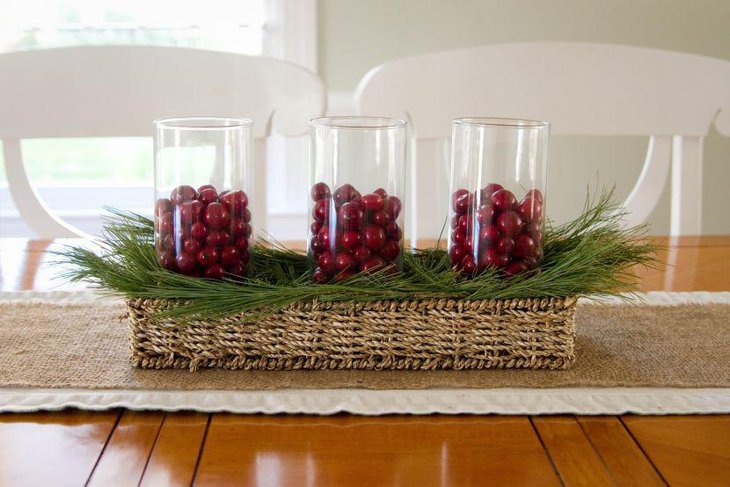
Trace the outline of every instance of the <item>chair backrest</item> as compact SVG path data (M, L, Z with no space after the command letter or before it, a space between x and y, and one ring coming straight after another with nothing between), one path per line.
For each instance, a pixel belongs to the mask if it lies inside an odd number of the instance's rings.
M265 138L274 131L288 137L306 132L308 119L323 114L326 100L322 82L317 75L301 67L283 61L260 57L185 48L138 46L96 46L27 51L0 54L0 139L3 143L10 190L21 214L33 231L41 237L70 236L79 232L56 218L33 191L23 166L19 140L25 138L52 137L90 137L151 136L153 119L176 116L221 116L244 117L253 119L256 142L255 180L257 227L264 226L266 192Z
M374 68L360 82L356 94L356 107L364 114L406 117L411 122L415 144L412 154L418 159L412 167L411 207L415 207L418 216L412 223L411 237L431 237L439 233L445 218L446 183L434 181L434 173L446 179L448 172L443 161L443 146L433 142L450 137L450 120L465 116L491 116L551 120L553 135L634 135L653 136L641 176L625 205L632 215L626 223L635 223L647 218L657 203L669 171L671 155L676 174L686 176L681 182L673 181L673 186L682 187L673 198L672 233L699 233L700 198L689 198L687 191L701 189L701 142L713 123L722 134L730 135L730 62L702 56L620 45L558 42L540 42L481 46L396 60ZM435 190L441 198L418 198L418 192ZM437 205L430 209L422 206L435 199ZM693 177L699 167L700 177Z

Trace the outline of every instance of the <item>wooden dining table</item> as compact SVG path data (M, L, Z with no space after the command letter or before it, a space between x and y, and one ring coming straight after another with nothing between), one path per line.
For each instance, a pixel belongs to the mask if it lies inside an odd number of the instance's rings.
M369 417L340 414L329 416L287 415L242 415L211 413L114 410L97 412L70 410L0 415L0 486L31 485L253 485L336 486L347 485L641 485L730 485L730 415L642 416L470 416L413 416L397 415ZM730 235L660 239L667 248L658 256L666 264L661 269L636 269L643 290L690 291L730 291ZM3 291L83 289L83 284L67 284L55 278L60 268L48 264L57 258L51 253L67 242L0 238L0 287Z

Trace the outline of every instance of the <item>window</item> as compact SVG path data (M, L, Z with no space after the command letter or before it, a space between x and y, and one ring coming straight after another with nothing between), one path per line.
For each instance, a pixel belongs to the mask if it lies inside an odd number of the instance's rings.
M14 3L0 15L0 52L83 45L156 45L200 48L283 58L313 68L316 61L315 28L316 4L314 0L291 1L285 0L129 0L28 0ZM51 209L64 220L87 233L96 234L100 231L102 207L108 205L149 214L152 200L152 141L144 138L23 139L22 148L28 173L37 191ZM272 161L272 174L285 175L284 184L271 185L270 200L276 203L272 210L284 215L302 210L284 196L291 193L286 184L299 184L302 174L288 174L285 165L303 171L303 161L286 161L293 145L274 139L273 144L281 147L270 152L282 156ZM31 232L22 221L10 197L3 161L0 152L0 235L31 237ZM290 238L272 228L270 233L281 238Z

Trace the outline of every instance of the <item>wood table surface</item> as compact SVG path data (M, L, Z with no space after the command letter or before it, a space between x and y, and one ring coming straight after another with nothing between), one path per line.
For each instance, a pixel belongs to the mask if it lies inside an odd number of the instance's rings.
M166 413L120 410L97 412L65 411L0 415L0 485L89 485L110 486L143 485L291 485L295 486L344 485L598 485L730 485L730 415L680 416L394 416L362 417L343 414L333 416L208 414L185 412ZM660 270L637 270L644 290L691 291L730 291L730 236L663 239L668 249L659 256L669 265ZM31 290L66 290L82 288L53 280L58 270L49 265L62 242L0 239L0 289L4 291Z

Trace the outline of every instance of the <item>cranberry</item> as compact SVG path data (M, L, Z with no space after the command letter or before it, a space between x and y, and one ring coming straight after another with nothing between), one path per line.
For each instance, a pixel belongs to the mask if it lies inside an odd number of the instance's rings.
M500 231L503 235L511 237L519 233L523 225L522 219L515 211L506 211L497 215L496 224Z
M242 220L238 219L236 220L232 220L230 226L230 234L234 236L234 237L239 236L247 236L247 224Z
M159 218L159 229L160 233L164 235L172 233L174 228L174 219L172 213L166 213Z
M331 198L325 198L316 202L313 208L312 215L315 220L316 221L321 223L329 219L331 203Z
M220 230L214 230L210 231L206 238L206 245L210 247L219 247L225 245L229 242L229 235L227 232Z
M508 237L503 237L498 240L496 244L496 248L497 252L503 255L507 255L509 256L512 252L515 246L515 242L512 238Z
M362 223L364 213L359 203L353 202L347 202L340 207L337 215L339 223L341 227L355 230L359 228Z
M194 269L192 270L187 272L183 272L183 274L189 277L195 277L197 278L202 277L202 273L200 269Z
M174 189L171 193L171 197L170 197L172 204L176 205L180 205L184 202L193 200L197 198L197 194L196 190L192 187L187 185L181 185Z
M492 224L480 227L479 238L480 242L484 242L488 243L495 242L500 238L500 233L496 225Z
M212 187L206 187L198 190L199 195L198 199L202 204L207 205L214 202L218 201L218 194L216 190Z
M525 198L533 198L540 202L542 204L544 204L544 201L542 192L538 189L530 189L526 194Z
M516 209L517 213L526 221L531 222L540 222L542 219L542 203L533 196L531 197L525 197L519 204Z
M223 204L219 203L211 203L206 208L204 212L204 220L210 229L220 229L225 227L229 220L229 212Z
M190 231L191 237L199 240L205 238L208 232L206 226L201 222L195 222L191 227Z
M495 183L488 183L481 191L481 197L482 201L486 201L490 199L492 195L497 191L504 189L502 185Z
M463 245L459 244L455 244L450 247L449 254L451 261L452 265L456 265L459 264L467 253Z
M249 209L244 207L241 217L244 222L249 223L251 220L251 213Z
M322 226L323 226L321 222L315 221L310 224L310 234L315 235L321 230Z
M223 265L228 266L232 266L238 261L240 261L240 252L238 248L234 246L226 246L221 250L220 257L220 261Z
M175 255L171 252L167 252L158 256L161 266L165 269L171 271L175 271L177 268Z
M359 263L363 263L370 259L371 255L371 251L365 246L361 246L354 250L353 254L355 259Z
M241 263L245 265L246 265L250 262L251 258L251 253L248 249L241 252Z
M204 266L209 266L218 262L220 257L220 251L215 247L206 247L197 252L196 258L198 263Z
M351 201L356 199L360 199L360 193L351 185L346 183L338 188L335 192L333 196L335 203L338 208L344 204Z
M516 237L515 242L513 253L514 256L523 258L531 255L534 253L536 246L535 241L531 237L527 235L521 234Z
M360 271L366 272L376 270L383 267L386 263L380 256L374 256L369 259L360 265Z
M248 197L244 191L240 190L233 190L235 191L230 191L219 197L221 204L225 206L228 211L236 215L241 215L243 211L248 205Z
M195 269L196 265L196 261L195 256L182 252L177 255L176 259L177 267L183 272L189 272Z
M476 269L476 264L473 256L468 254L463 257L463 258L460 264L460 268L467 274L473 274Z
M379 210L372 213L371 219L372 223L382 227L386 227L391 221L389 214L382 210Z
M334 278L335 282L339 282L349 278L355 275L355 271L351 269L347 269L338 273Z
M163 249L168 250L175 250L175 241L174 237L170 234L164 236L161 240L161 244Z
M328 227L322 227L318 235L319 240L326 249L335 249L339 246L341 239L341 234L334 230L332 230ZM332 234L332 233L334 233L334 239Z
M462 244L467 254L473 254L474 250L474 243L472 237L472 236L467 234L466 241Z
M356 265L356 261L352 254L348 252L339 252L335 258L335 267L338 271L342 271L348 269L354 268Z
M387 237L391 240L398 241L399 243L403 236L403 233L401 228L395 221L391 221L386 227Z
M528 268L529 269L533 269L537 268L539 264L539 260L537 257L533 256L527 256L523 258L523 261Z
M243 261L239 261L234 264L230 266L226 267L226 272L233 275L238 276L246 276L246 267Z
M252 227L250 224L246 224L244 232L242 235L247 238L251 236L253 231Z
M459 244L463 244L466 240L466 231L462 229L457 227L456 229L452 231L451 238L454 243Z
M325 272L329 274L333 273L336 269L335 256L329 251L325 251L318 257L317 261L320 268Z
M495 247L489 247L484 250L480 256L479 262L479 266L483 268L492 267L496 268L500 268L506 266L509 262L509 257L503 254L500 254Z
M326 248L321 242L317 236L314 236L310 241L310 247L311 251L315 254L319 254L325 251L327 249Z
M381 210L383 206L383 197L378 194L371 193L366 195L362 196L361 200L361 204L365 210L370 211L374 211Z
M162 215L168 213L172 211L172 203L169 199L165 198L161 198L156 201L155 207L155 215Z
M507 265L504 269L505 274L511 276L525 272L529 269L524 262L520 261L514 261Z
M495 214L495 210L493 206L489 205L482 205L477 212L477 220L481 225L485 225L491 223Z
M385 230L381 227L376 225L370 225L365 227L363 231L363 242L365 246L369 249L373 251L377 251L385 244L386 238L386 234Z
M324 284L328 282L330 278L328 274L324 272L321 268L317 268L312 275L312 278L315 283L320 284Z
M200 214L204 207L203 203L197 200L192 201L184 202L179 207L180 218L182 222L189 223L195 222L199 220Z
M400 253L400 247L397 241L389 240L383 245L380 251L380 256L384 258L387 261L392 261L396 259Z
M490 198L491 203L497 211L506 211L510 210L514 207L516 203L516 199L513 193L508 190L504 189L500 189L492 194Z
M318 182L312 186L310 193L312 200L316 202L329 197L331 195L329 186L323 182Z
M383 205L383 210L387 213L391 220L396 220L401 212L402 206L401 200L395 196L389 196L384 199Z
M466 213L469 201L469 191L465 189L458 189L453 193L451 203L453 211L459 214ZM466 198L463 201L466 202L466 205L462 202L462 198Z
M347 250L353 251L357 248L361 246L362 240L360 233L353 231L347 231L342 235L341 242L342 246Z
M382 199L384 199L388 197L388 194L385 189L381 188L377 188L373 193L378 195L381 196Z
M242 236L238 236L234 241L234 245L240 250L238 251L245 252L249 248L249 244L248 239Z
M200 248L200 243L195 238L189 238L184 240L182 247L183 251L191 255L196 255Z
M203 276L210 279L222 279L224 270L220 264L213 264L205 269Z

